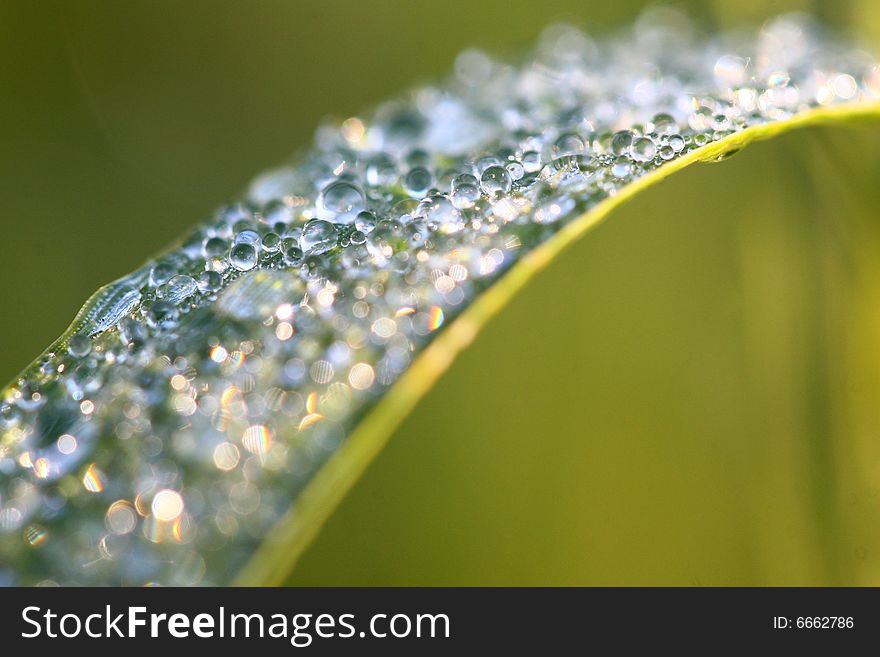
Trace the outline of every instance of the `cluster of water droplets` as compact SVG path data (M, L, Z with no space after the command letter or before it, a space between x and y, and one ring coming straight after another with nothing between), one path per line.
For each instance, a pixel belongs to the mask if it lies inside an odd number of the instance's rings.
M131 275L105 287L89 300L70 328L0 398L0 582L23 584L226 584L368 408L404 372L430 338L527 251L552 236L560 227L639 177L682 155L751 126L783 119L817 106L875 100L880 92L880 73L872 57L827 39L806 18L781 17L747 39L740 34L700 40L683 17L665 10L642 17L634 29L600 42L567 25L547 29L533 54L515 63L499 61L477 50L459 55L453 76L442 85L421 88L378 107L369 119L353 118L319 129L313 148L296 162L258 178L242 202L222 208L170 251Z

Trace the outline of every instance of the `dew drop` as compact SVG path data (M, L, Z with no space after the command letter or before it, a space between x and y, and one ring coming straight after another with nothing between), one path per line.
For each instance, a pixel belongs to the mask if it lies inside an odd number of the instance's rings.
M632 171L632 162L628 157L621 155L615 159L611 169L611 172L614 177L620 179L627 177Z
M448 234L455 233L461 230L465 225L460 214L451 201L446 196L440 195L432 195L422 201L419 207L419 214L425 218L429 223L434 226L443 233Z
M249 244L253 246L258 250L261 246L261 238L258 232L249 228L247 228L235 234L234 244Z
M611 145L611 150L614 155L628 155L633 142L633 133L629 130L622 130L617 132L612 136Z
M216 258L224 256L230 247L227 241L219 237L213 237L205 240L203 247L203 252L206 258Z
M316 205L318 219L340 223L352 223L357 213L364 209L365 201L363 192L352 183L344 181L336 181L325 187L320 193Z
M87 335L80 333L71 337L67 346L68 353L72 356L78 358L84 357L90 353L92 346L92 341Z
M293 266L300 264L303 257L303 252L298 246L291 246L284 251L283 259L286 265Z
M490 166L481 174L480 184L483 191L491 197L502 195L510 191L512 184L511 177L505 168L501 166Z
M220 274L214 271L204 271L199 276L197 283L198 289L203 293L213 293L220 289L222 282L222 278Z
M554 144L553 149L553 153L554 157L578 154L584 153L585 145L580 136L574 133L565 133L558 138Z
M165 286L164 299L170 303L177 304L193 294L197 288L196 282L192 277L185 275L177 275L170 280Z
M278 251L281 243L281 239L279 235L273 232L269 232L262 237L262 246L263 250L269 253L274 253Z
M368 162L365 175L367 183L372 186L381 187L387 187L393 185L397 182L398 174L397 168L393 160L386 155L382 154L373 158Z
M542 168L541 154L536 151L528 151L523 154L521 161L526 172L530 173L534 173L538 171Z
M164 284L174 276L176 272L174 267L169 263L160 263L153 267L150 273L149 280L149 284L154 287L157 287Z
M667 140L668 145L677 153L681 152L685 147L685 140L681 136L677 134L673 134L668 137Z
M658 113L653 118L651 122L653 126L653 132L659 136L673 134L677 129L677 122L672 116L666 113Z
M316 219L308 222L305 226L300 240L300 244L303 252L307 255L319 255L328 251L337 246L338 238L338 232L335 226L331 223L327 221Z
M513 181L517 181L522 179L525 173L524 167L522 163L518 161L511 161L505 165L505 167L512 180Z
M631 147L632 157L635 161L642 162L650 161L656 155L656 146L653 140L648 137L640 137L634 141Z
M376 215L368 211L363 211L358 214L355 220L355 226L357 230L367 235L375 229L377 222Z
M172 328L176 325L179 315L176 306L164 300L155 302L149 309L146 314L147 323L153 328L164 329Z
M476 201L480 199L481 194L479 184L476 178L470 174L462 174L453 179L451 186L452 191L451 196L451 201L455 208L460 210L472 207Z
M406 190L413 198L420 199L426 195L433 182L433 178L430 172L423 167L416 167L409 171L405 179L404 184Z
M258 258L256 248L251 243L244 242L233 245L230 250L228 259L230 264L237 270L242 271L248 271L254 268L257 264Z

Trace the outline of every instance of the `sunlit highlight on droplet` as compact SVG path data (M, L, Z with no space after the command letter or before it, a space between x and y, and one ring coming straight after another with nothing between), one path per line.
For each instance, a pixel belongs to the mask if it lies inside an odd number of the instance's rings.
M228 353L226 349L219 345L213 348L210 352L210 357L212 361L219 364L224 362L228 358Z
M433 331L441 327L444 321L444 312L440 306L432 306L428 312L428 328Z
M93 464L89 465L82 478L82 483L86 490L93 493L97 493L103 491L103 483L101 474L93 462Z
M242 445L248 452L261 457L266 455L271 447L272 439L271 433L267 427L263 425L253 425L246 429L242 437Z
M182 496L176 491L169 489L163 489L156 494L153 499L151 505L152 515L158 520L162 522L172 522L180 516L184 508L184 502Z

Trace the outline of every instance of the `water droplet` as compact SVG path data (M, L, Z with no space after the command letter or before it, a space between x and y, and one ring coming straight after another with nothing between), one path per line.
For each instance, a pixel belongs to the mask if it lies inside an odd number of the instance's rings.
M214 271L204 271L199 276L197 283L199 290L204 293L213 293L220 289L222 282L222 278L220 274Z
M612 175L616 178L621 179L629 176L632 171L632 161L627 157L622 155L616 158L611 169Z
M364 209L365 201L363 192L352 183L344 181L336 181L325 187L320 193L316 205L318 219L340 223L352 223L357 213Z
M505 168L500 166L493 166L486 168L483 172L480 180L480 184L483 191L491 197L502 195L510 191L512 184L511 177Z
M653 131L657 136L669 135L675 133L678 127L675 119L670 114L664 113L658 113L653 118L651 122L653 126Z
M432 195L422 201L419 207L419 215L424 217L429 223L442 233L449 234L457 232L465 226L460 214L451 201L446 196L440 195Z
M249 228L245 228L236 234L233 243L236 244L250 244L256 249L261 249L261 238L258 232Z
M405 179L404 184L405 189L413 198L420 199L426 195L433 182L433 178L430 172L423 167L416 167L409 171Z
M300 243L303 252L308 255L320 255L330 250L336 246L338 241L338 232L335 226L331 222L320 220L312 220L307 223L304 228Z
M176 272L175 268L169 263L160 263L153 267L150 273L149 280L149 284L154 287L157 287L167 282Z
M677 134L673 134L668 137L667 140L668 145L677 153L681 152L685 147L685 140L681 136Z
M522 163L518 161L511 161L506 164L505 167L512 180L515 181L522 179L525 173L525 169Z
M219 237L213 237L208 239L204 242L203 251L206 258L216 258L224 256L228 252L229 246L227 241Z
M283 259L286 265L291 266L295 266L301 263L303 256L303 252L298 246L291 246L284 251Z
M248 271L252 269L257 265L258 259L256 247L249 243L245 242L233 245L229 253L229 262L234 268L240 271Z
M397 182L398 174L397 168L393 160L386 155L382 154L374 157L368 162L366 169L366 180L369 185L379 187L389 187L393 185Z
M521 161L526 172L530 173L534 173L538 171L542 168L541 154L536 151L528 151L523 153L522 159Z
M634 134L629 130L622 130L617 132L612 136L611 145L611 150L614 155L628 155L633 142Z
M451 186L451 200L454 207L460 210L472 207L476 201L480 199L481 195L479 184L476 178L470 174L462 174L453 179Z
M375 229L377 222L376 215L368 211L363 211L358 214L355 220L355 225L357 230L367 235Z
M272 231L263 236L262 241L262 247L266 252L273 253L277 252L280 248L281 240L280 236Z
M173 304L178 304L196 291L197 286L196 282L192 277L185 275L177 275L166 284L164 292L164 299Z
M656 155L656 146L652 139L648 137L640 137L634 141L631 147L632 157L635 161L642 162L650 161Z
M568 155L580 154L584 152L585 144L579 135L572 133L563 133L555 142L553 148L553 156L558 157Z
M179 314L176 306L166 301L162 300L154 303L149 309L146 314L147 323L153 328L166 329L175 327L179 316Z
M86 335L81 333L72 336L68 342L67 348L70 355L77 358L84 357L90 353L92 346L92 340Z

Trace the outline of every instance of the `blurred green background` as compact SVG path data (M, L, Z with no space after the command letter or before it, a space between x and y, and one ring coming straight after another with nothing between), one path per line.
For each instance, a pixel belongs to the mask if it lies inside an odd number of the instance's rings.
M880 434L878 418L880 307L877 129L813 130L752 148L723 165L695 167L633 202L550 267L487 331L401 429L304 558L292 583L551 584L578 583L880 583ZM133 269L244 187L253 176L307 144L322 117L352 115L417 81L445 74L459 50L472 45L500 53L530 44L547 22L571 20L597 35L632 21L646 3L565 1L418 2L401 0L298 2L7 2L0 4L0 195L2 205L0 378L7 381L56 337L95 288ZM725 2L673 2L712 29L804 8L844 32L854 27L870 42L880 35L880 8L871 0L833 2L733 0Z

